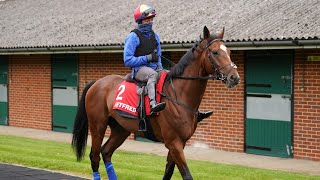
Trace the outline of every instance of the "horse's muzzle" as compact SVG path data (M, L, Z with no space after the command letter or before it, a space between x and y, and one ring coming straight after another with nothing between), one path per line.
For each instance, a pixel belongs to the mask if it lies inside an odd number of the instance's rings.
M227 80L226 84L228 88L232 88L236 86L238 83L239 85L240 79L240 77L238 73L235 74L231 73L230 73L227 78Z

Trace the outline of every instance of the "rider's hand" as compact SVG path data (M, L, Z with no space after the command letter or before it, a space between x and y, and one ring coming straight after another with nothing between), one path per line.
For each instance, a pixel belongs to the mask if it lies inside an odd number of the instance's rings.
M147 61L150 62L158 62L158 54L155 52L152 53L148 55L147 56Z

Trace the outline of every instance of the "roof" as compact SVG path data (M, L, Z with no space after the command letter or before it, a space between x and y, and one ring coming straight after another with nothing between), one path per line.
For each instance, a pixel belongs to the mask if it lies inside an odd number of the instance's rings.
M194 42L201 33L205 25L213 32L219 32L225 26L225 40L239 42L256 40L261 41L302 39L320 39L320 0L268 0L264 1L258 0L204 0L198 1L192 0L163 0L159 1L154 0L144 2L154 7L158 13L154 23L154 29L160 36L163 44ZM133 11L140 1L134 0L45 0L0 0L0 36L0 48L42 47L81 46L106 46L123 44L125 37L136 25L133 19Z

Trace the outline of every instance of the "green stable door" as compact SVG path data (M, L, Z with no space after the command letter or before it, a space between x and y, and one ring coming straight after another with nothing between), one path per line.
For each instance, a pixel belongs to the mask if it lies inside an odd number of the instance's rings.
M246 107L245 134L246 152L256 154L290 158L292 155L292 103L292 65L293 55L289 54L269 54L265 55L259 54L248 54L246 62L246 69L245 73L246 79Z
M8 60L7 56L0 56L0 125L8 125L8 97L7 95L8 91L7 86L8 88Z
M77 109L78 103L78 56L74 55L52 55L52 83L53 111L52 109L53 115L53 131L64 132L72 132L73 128L74 121Z

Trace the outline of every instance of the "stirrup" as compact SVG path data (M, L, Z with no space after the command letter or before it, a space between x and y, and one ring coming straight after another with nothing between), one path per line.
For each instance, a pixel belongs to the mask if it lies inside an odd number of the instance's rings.
M139 119L139 129L138 130L139 132L143 132L147 131L147 129L146 120L144 119Z
M151 107L150 111L150 115L151 114L161 111L165 108L166 104L165 102L162 102L157 104L153 107Z
M201 112L199 110L198 115L198 122L200 122L204 119L210 117L213 113L213 111Z

